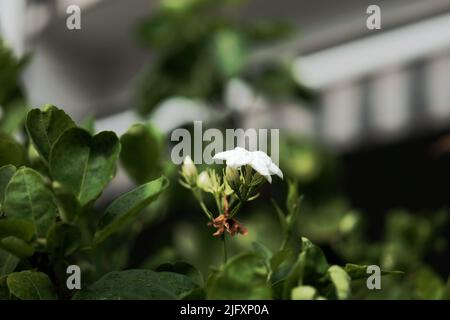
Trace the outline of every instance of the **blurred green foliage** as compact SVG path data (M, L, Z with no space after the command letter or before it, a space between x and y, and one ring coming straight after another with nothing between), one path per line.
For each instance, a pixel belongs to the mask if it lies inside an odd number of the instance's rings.
M255 49L285 38L292 34L293 28L285 22L269 20L252 21L244 17L237 17L231 13L246 1L234 0L199 0L185 1L163 0L160 7L140 26L139 33L140 41L152 50L152 61L141 82L139 89L138 109L143 115L151 112L159 102L173 96L182 96L220 104L222 94L228 80L235 77L243 78L253 87L266 96L284 98L289 97L306 98L310 97L307 90L303 90L294 81L290 71L289 58L279 57L259 63L255 69L250 56Z
M10 134L19 128L25 118L27 110L24 93L19 82L20 73L23 69L28 59L27 56L20 59L16 58L10 48L0 38L0 105L1 109L0 124L0 133Z

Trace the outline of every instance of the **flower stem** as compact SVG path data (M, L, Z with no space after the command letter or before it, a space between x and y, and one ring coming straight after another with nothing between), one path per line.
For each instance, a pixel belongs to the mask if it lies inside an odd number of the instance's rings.
M227 262L228 255L226 243L226 237L224 232L221 237L223 245L224 262L225 265Z
M200 206L202 210L205 214L207 216L208 220L213 220L213 216L211 212L208 209L204 203L202 199L201 193L200 193L196 190L192 190L193 192L194 197L196 198L199 203Z
M239 201L233 208L230 215L231 218L239 211L243 204L243 201L239 200L237 201Z

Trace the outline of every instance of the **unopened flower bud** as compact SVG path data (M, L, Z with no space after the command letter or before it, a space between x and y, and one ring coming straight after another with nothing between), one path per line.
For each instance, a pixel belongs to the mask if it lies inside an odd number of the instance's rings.
M181 172L187 183L192 186L196 184L197 180L198 173L195 165L192 160L190 156L186 156L184 159L183 164L181 170Z
M230 167L226 167L225 173L225 177L228 184L231 188L233 190L236 192L240 191L239 190L240 184L240 175L239 171L235 168Z
M210 192L211 190L211 181L210 176L207 171L203 171L198 175L197 182L197 186L201 189L206 192Z

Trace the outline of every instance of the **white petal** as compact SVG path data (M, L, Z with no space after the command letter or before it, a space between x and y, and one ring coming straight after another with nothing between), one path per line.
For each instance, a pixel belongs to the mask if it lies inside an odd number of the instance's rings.
M226 151L218 153L215 155L214 155L213 159L220 160L225 160L233 154L234 150L228 150L230 151Z
M237 168L250 163L252 159L250 156L242 155L234 155L227 160L227 166L234 168Z
M270 157L264 152L260 151L256 151L252 152L253 157L257 158L264 162L267 166L268 165L273 162L272 161Z
M283 179L283 174L279 167L272 162L269 167L269 172L272 174L276 174L278 176L282 179Z
M254 157L251 162L250 164L255 171L256 171L263 176L270 176L270 173L268 168L264 161L259 158L255 157Z
M225 160L228 167L237 168L250 163L250 162L252 158L251 154L246 150L240 147L237 147L233 150L217 153L212 159Z

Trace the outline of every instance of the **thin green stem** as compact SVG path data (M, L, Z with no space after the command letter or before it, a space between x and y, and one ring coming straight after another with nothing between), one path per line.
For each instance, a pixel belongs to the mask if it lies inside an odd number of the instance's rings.
M214 194L215 201L217 206L218 211L219 215L222 211L222 205L220 199L220 195L216 194Z
M199 202L200 206L205 214L207 216L208 220L213 220L213 216L211 212L208 209L204 203L202 198L200 194L195 190L192 190L194 195L198 202Z
M233 208L230 214L230 218L231 218L239 211L243 204L243 201L239 200L237 201L239 201Z
M224 262L225 265L227 263L228 255L226 243L226 236L224 232L221 237L223 245Z

